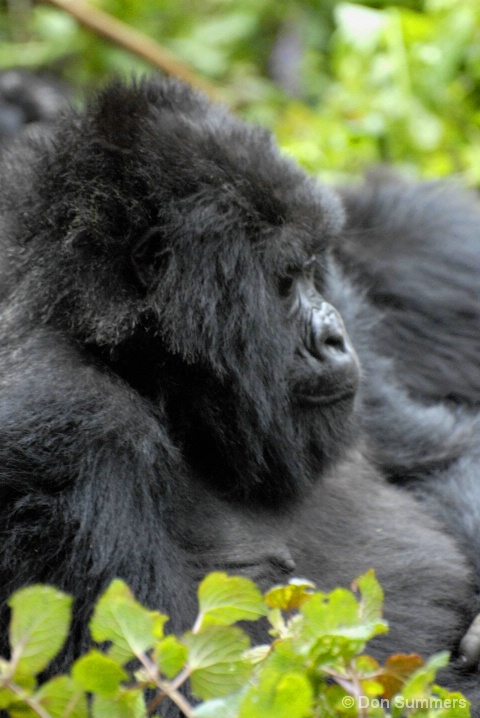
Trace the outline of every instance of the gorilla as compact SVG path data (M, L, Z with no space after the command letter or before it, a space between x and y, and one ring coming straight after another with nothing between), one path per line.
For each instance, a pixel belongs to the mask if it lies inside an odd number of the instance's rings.
M394 652L452 651L452 663L440 678L449 689L460 689L479 707L480 694L477 668L461 661L459 645L478 609L479 560L476 554L474 513L480 504L475 482L480 422L474 410L439 401L442 377L432 401L417 401L412 393L423 373L394 357L402 339L382 347L382 306L369 292L368 241L359 242L357 263L354 238L390 232L395 241L394 220L363 217L362 197L367 192L365 213L378 211L366 190L334 191L319 185L279 153L267 132L244 124L177 81L154 78L129 85L116 81L91 100L83 111L69 110L56 124L26 135L3 150L0 161L0 255L1 259L0 424L0 651L6 653L7 596L18 587L37 581L53 584L75 596L75 618L68 644L50 671L63 670L89 643L87 623L94 601L114 576L124 578L140 600L171 615L171 630L184 631L194 620L196 585L212 569L250 576L264 588L295 575L312 578L323 591L349 584L359 573L374 567L383 586L390 633L375 640L371 649L380 659ZM264 627L252 627L253 640L264 640Z
M480 206L476 193L466 191L453 182L407 183L387 169L370 172L365 184L341 190L347 219L335 248L336 260L364 291L373 320L369 338L378 355L390 358L390 370L408 393L411 411L412 398L430 408L428 414L439 416L446 411L438 402L449 405L460 418L460 407L469 407L471 413L477 412L480 399L480 281ZM443 453L427 452L419 472L417 451L424 440L411 437L409 420L403 417L386 440L383 412L371 411L367 415L370 437L387 478L411 490L430 507L461 543L475 569L475 577L480 590L480 486L478 480L478 439L471 432L479 419L457 421L455 442L467 440L462 449L447 450L446 461L455 454L463 458L460 463L438 482L436 471L425 471L426 463L435 468ZM406 403L395 397L390 381L383 385L382 392L388 387L389 403L394 402L399 420ZM400 443L408 450L406 460L401 458ZM441 441L449 441L443 429L439 428ZM413 448L413 466L408 457ZM474 655L480 658L480 645Z
M480 401L480 331L480 207L477 195L461 189L452 182L408 183L386 170L377 170L368 174L366 184L342 190L347 214L347 224L337 249L339 261L362 282L370 302L380 308L382 316L374 330L383 354L393 358L399 376L412 395L430 402L439 400L476 406Z
M57 117L69 104L70 91L67 85L56 78L46 75L35 74L21 68L10 68L0 72L0 142L9 141L15 136L27 125L43 124L53 122Z

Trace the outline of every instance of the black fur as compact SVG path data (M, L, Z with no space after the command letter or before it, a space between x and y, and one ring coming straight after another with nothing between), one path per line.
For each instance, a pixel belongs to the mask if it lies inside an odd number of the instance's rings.
M380 357L371 339L376 314L331 255L340 241L344 211L338 196L307 178L292 162L281 158L267 133L245 126L178 83L153 79L130 88L113 84L78 115L72 111L55 128L17 144L4 153L0 167L2 275L2 333L0 345L0 589L2 602L16 587L35 581L51 582L76 595L75 628L58 668L88 644L86 621L93 601L115 575L126 579L141 601L170 613L174 631L186 628L193 619L196 583L207 571L219 568L251 576L265 586L293 575L307 575L323 589L345 584L373 565L384 587L391 632L376 642L376 653L455 651L475 612L475 575L455 539L412 495L386 482L389 477L456 484L474 467L477 420L436 405L427 409L414 403L393 376L389 362ZM334 359L313 358L304 348L315 340L318 295L310 286L301 312L286 285L302 282L311 257L316 256L316 289L340 309L363 363L363 382L354 402L350 391L338 401L308 403L308 394L321 399L324 383L333 381L326 369L345 349L338 339L327 344ZM441 680L478 700L477 675L453 664Z
M368 433L375 447L375 456L390 480L414 492L460 542L474 569L476 581L480 587L480 508L478 408L480 397L480 204L476 193L463 190L453 181L413 183L402 179L387 169L370 172L365 183L342 190L347 216L346 227L335 247L336 259L364 290L372 320L368 351L390 358L387 382L379 384L373 375L367 382L367 404L396 407L386 414L394 420L384 424L385 410L367 412ZM418 403L407 402L398 395L405 389ZM450 461L455 455L460 459L450 470ZM364 364L367 368L373 364L368 360ZM394 375L396 387L390 380Z
M40 123L44 124L54 121L62 110L66 109L70 95L69 88L58 80L47 75L41 75L32 73L27 70L18 68L12 68L0 71L0 142L9 141L20 132L25 126Z
M346 231L338 248L338 256L361 281L367 292L369 300L381 308L382 316L374 331L383 354L394 359L398 375L414 396L430 401L442 400L477 405L480 401L480 375L479 369L480 346L480 205L476 193L465 191L453 182L435 182L413 183L402 180L387 170L372 172L365 184L343 191L348 217Z

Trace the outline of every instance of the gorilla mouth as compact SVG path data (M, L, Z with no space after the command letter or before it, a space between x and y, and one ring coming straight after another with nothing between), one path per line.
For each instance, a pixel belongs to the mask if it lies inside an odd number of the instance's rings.
M356 394L356 387L349 387L348 389L344 388L340 391L328 394L322 393L298 393L295 399L295 403L303 407L308 407L329 406L348 401L353 401Z

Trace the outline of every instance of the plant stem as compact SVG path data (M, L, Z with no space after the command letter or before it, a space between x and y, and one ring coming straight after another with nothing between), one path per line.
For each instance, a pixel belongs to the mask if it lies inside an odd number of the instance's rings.
M168 74L183 80L192 86L203 91L213 99L217 93L213 85L197 75L171 53L162 47L151 38L104 12L91 6L83 0L44 0L69 14L86 27L156 66Z

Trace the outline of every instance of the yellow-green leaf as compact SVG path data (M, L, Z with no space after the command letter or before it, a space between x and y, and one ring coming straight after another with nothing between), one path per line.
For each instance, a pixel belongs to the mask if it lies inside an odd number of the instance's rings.
M204 700L223 696L233 693L241 688L251 673L253 667L244 654L250 646L249 639L243 631L236 627L211 626L198 634L189 633L185 635L183 639L189 651L188 660L188 666L191 672L191 686L195 695Z
M13 594L8 602L12 610L12 615L9 633L12 655L19 656L16 669L17 674L37 674L44 670L61 649L67 637L71 618L71 597L52 587L39 585L21 589Z
M77 660L74 665L72 671L72 676L77 686L85 691L98 694L109 697L113 696L118 692L121 682L128 680L128 675L125 670L109 657L95 650L93 650L88 653Z

